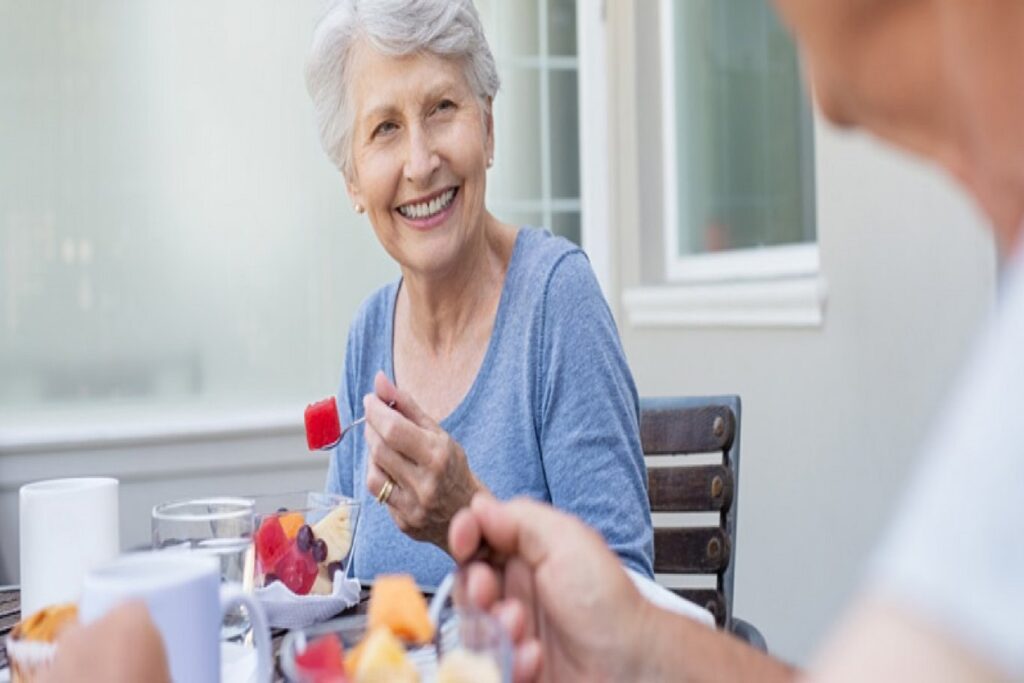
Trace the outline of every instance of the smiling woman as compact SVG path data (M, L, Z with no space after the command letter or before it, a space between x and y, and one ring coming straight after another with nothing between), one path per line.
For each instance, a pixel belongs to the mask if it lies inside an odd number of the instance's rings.
M480 490L505 498L525 494L574 512L599 530L625 563L649 576L652 571L652 533L638 429L637 395L611 315L584 254L576 246L541 229L506 224L489 211L485 201L488 172L494 157L494 115L499 79L477 12L470 0L340 0L331 4L316 30L306 75L323 147L340 171L356 212L365 212L378 240L401 269L401 279L379 289L364 302L350 329L338 405L344 423L365 412L367 425L337 446L328 473L327 488L362 498L365 505L353 562L357 576L366 580L381 572L413 572L420 584L436 584L452 566L446 543L449 520Z

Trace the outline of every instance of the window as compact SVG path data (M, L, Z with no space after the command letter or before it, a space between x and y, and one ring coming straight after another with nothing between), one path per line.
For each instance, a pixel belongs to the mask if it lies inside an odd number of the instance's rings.
M809 104L801 82L795 48L769 4L758 0L663 0L666 217L665 228L668 280L688 282L811 273L817 269L814 213L812 131Z
M53 0L0 3L0 446L18 442L11 434L45 434L68 425L117 437L117 425L171 421L171 430L239 415L239 424L298 425L296 406L337 389L349 321L363 298L398 272L364 219L353 213L338 173L320 150L303 81L303 65L320 2L212 1L202 3ZM504 219L548 226L577 240L580 222L574 1L481 2L479 3L505 82L497 103L497 159L491 175L491 209Z
M575 0L482 0L477 2L501 74L502 84L495 105L496 146L494 170L489 179L489 197L491 209L500 219L514 223L545 227L577 243L581 242L581 206L580 195L577 32Z
M661 234L648 235L643 244L645 268L661 262L665 267L638 286L622 293L630 325L645 327L812 327L822 325L826 286L819 272L814 195L813 122L793 43L775 18L771 5L760 0L660 0L659 13L661 60L663 210Z

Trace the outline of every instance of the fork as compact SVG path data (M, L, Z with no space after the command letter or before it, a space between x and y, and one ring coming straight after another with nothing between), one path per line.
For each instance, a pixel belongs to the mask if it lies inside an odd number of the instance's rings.
M332 447L338 444L350 430L357 426L366 422L366 414L357 419L345 427L341 429L337 441L326 448ZM388 407L393 409L395 405L395 401L391 401L387 403Z

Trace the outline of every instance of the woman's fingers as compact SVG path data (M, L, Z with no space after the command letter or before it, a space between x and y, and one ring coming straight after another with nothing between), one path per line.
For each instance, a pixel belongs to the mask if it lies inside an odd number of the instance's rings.
M368 394L363 398L364 412L367 422L367 440L369 444L371 429L393 450L419 465L428 464L431 455L428 449L434 441L435 432L421 427L401 413L391 408L377 395Z
M365 437L367 445L368 461L374 464L397 482L402 484L407 489L412 488L414 484L421 476L416 462L390 446L372 426L368 425L365 431Z
M388 505L395 509L400 509L408 500L408 490L403 487L399 480L370 461L367 467L366 487L371 497L378 498L388 481L392 482L391 490L383 503Z
M390 381L383 371L377 371L374 382L374 390L376 395L385 405L393 403L393 408L412 422L423 429L436 430L439 424L420 408L411 395L399 388Z

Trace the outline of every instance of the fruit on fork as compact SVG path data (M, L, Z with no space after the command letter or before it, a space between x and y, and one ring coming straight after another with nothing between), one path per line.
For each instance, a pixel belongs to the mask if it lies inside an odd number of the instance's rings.
M366 416L361 417L342 429L336 400L333 396L306 406L304 417L308 449L313 450L326 450L332 448L339 443L346 433L354 427L365 422ZM393 400L387 405L393 408L395 404Z
M305 410L304 417L308 448L312 450L321 450L331 448L340 441L342 434L336 400L333 396L309 405Z

